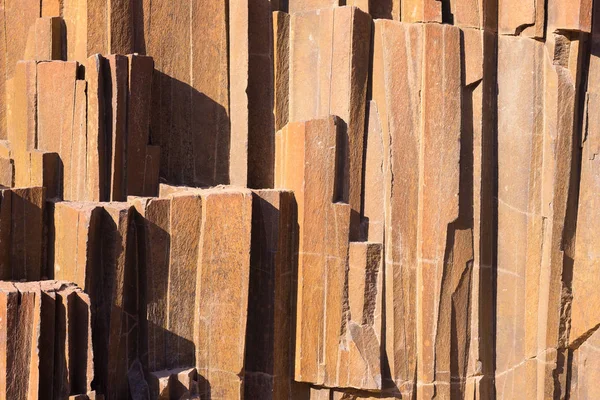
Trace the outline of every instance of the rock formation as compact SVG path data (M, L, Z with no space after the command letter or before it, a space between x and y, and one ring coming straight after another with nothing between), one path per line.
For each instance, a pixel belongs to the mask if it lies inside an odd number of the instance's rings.
M539 399L598 399L600 372L600 130L600 0L0 0L0 400L178 400Z

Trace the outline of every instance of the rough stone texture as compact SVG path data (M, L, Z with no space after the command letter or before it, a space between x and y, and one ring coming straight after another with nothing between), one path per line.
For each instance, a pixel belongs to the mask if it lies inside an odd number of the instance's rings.
M244 391L246 398L275 399L291 398L292 394L293 361L294 349L290 340L293 332L295 307L293 294L296 281L295 253L298 237L296 226L296 202L292 192L275 190L260 190L253 193L253 203L251 255L249 286L250 295L248 310L248 322L246 330L245 377Z
M274 156L274 123L273 108L274 104L273 21L270 3L266 0L232 0L229 5L230 71L230 103L231 131L230 160L238 160L229 166L230 184L244 187L257 188L272 188L274 184L273 170Z
M288 0L288 6L290 14L300 13L304 12L330 8L341 5L342 2L339 0Z
M339 179L343 180L341 199L350 204L352 209L350 238L354 240L359 237L360 221L361 187L363 163L365 111L371 29L371 22L369 16L355 7L340 7L292 15L290 25L290 107L289 118L290 122L298 122L330 115L339 116L343 133L340 151L347 153L348 163Z
M417 390L417 397L431 398L435 391L444 391L450 379L449 369L443 365L444 353L450 356L450 328L448 296L453 296L454 289L445 281L455 268L459 277L467 262L471 259L469 233L465 243L458 240L451 224L458 219L461 89L460 35L459 29L441 25L415 25L377 20L375 27L373 97L377 104L383 128L385 200L390 201L389 206L385 203L386 271L386 310L395 310L386 316L387 338L386 346L392 377L401 392L412 392L415 374L419 383ZM446 253L459 250L457 267ZM408 45L402 47L393 46L398 37Z
M498 33L502 35L518 35L536 38L543 38L545 31L545 18L546 0L497 0L498 8Z
M434 0L401 0L401 16L400 20L404 22L409 22L413 23L418 22L442 22L442 6L441 2Z
M274 80L273 84L274 90L274 106L273 110L275 121L275 131L282 129L289 121L289 45L290 23L290 15L276 10L273 14L273 34Z
M4 280L26 280L30 281L39 280L46 275L45 264L45 237L44 233L45 221L45 190L41 187L22 189L0 189L0 240L2 244L0 252L0 277Z
M298 208L299 239L298 256L298 300L296 336L296 381L333 385L337 380L337 366L339 361L340 331L343 327L344 286L348 253L348 239L350 210L347 204L333 202L343 189L336 177L336 160L343 155L343 150L336 146L342 134L342 120L333 116L322 119L289 124L276 135L276 187L294 190Z
M64 58L63 51L63 20L58 17L46 17L37 19L35 26L35 58L37 61L60 60Z
M135 51L154 57L156 69L152 92L151 127L151 142L161 147L160 175L174 184L186 184L198 186L207 186L229 182L229 158L230 146L228 33L227 4L226 0L185 0L174 2L139 2L134 11L134 19L136 27Z
M89 298L84 292L72 283L53 281L35 281L24 283L0 282L0 332L2 352L0 363L0 397L14 399L39 399L64 398L70 394L88 393L93 377L93 355L89 346L91 338Z
M600 304L597 224L600 82L600 2L591 0L180 0L3 0L0 9L0 399L294 399L584 399L597 397Z

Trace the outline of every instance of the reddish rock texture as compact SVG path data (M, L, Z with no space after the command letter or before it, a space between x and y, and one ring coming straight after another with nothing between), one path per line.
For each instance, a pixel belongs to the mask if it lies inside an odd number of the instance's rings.
M0 9L0 399L110 400L187 399L345 400L376 399L598 399L600 328L600 169L600 41L599 0L3 0Z

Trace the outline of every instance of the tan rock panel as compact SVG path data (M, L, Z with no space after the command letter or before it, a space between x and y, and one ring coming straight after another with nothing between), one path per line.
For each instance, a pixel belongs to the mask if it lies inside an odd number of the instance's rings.
M7 158L0 158L0 185L6 187L10 187L14 186L15 172L14 164L14 160Z
M170 225L170 250L168 300L168 330L170 334L166 344L167 368L174 368L193 365L194 361L194 321L196 317L193 312L198 296L196 278L199 273L200 242L203 222L203 202L201 196L197 194L177 194L171 200ZM202 351L197 347L195 351Z
M428 399L430 388L426 385L445 378L437 371L444 371L443 366L437 370L440 355L434 344L444 326L440 320L445 313L440 308L440 302L443 295L443 275L448 273L449 267L446 263L445 256L448 247L453 246L448 234L448 226L458 218L458 210L461 112L461 92L460 33L458 29L442 25L426 25L424 29L424 62L423 66L422 113L423 122L420 133L420 157L419 196L417 244L417 380L424 385L418 388L418 395ZM458 268L465 268L473 253L462 258ZM443 390L441 383L435 390ZM457 276L462 275L461 269Z
M35 148L37 142L38 122L39 118L36 97L37 73L36 61L23 61L17 63L15 69L14 74L12 91L7 99L8 106L8 139L11 144L12 157L15 164L15 185L18 187L27 187L30 183L30 176L29 159L27 151Z
M108 199L107 172L108 167L107 165L108 161L104 150L106 145L105 128L105 111L106 113L104 90L103 57L95 55L86 60L87 100L87 132L86 155L86 164L85 179L86 183L85 196L80 200L97 201Z
M410 23L419 22L442 22L442 7L441 3L435 0L402 0L401 5L401 21Z
M7 96L11 96L17 61L25 59L26 48L28 44L33 45L36 19L40 17L40 3L35 1L30 1L10 0L0 6L0 53L2 56L0 59L0 73L4 78L0 80L0 131L0 139L7 139L8 135L8 124L10 112L8 106Z
M93 374L93 369L91 349L83 338L89 339L89 304L85 303L87 296L71 283L50 281L14 283L3 282L0 286L0 299L2 318L0 329L4 338L2 342L4 351L0 363L0 383L0 396L13 399L50 399L54 396L66 396L70 393L76 393L81 389L84 393L88 391L93 375L79 386L76 375ZM74 320L67 318L64 300L70 296L82 299L83 305L77 312L78 316L85 317L81 321L84 325L79 326L73 325ZM78 373L71 374L73 365L68 365L69 354L78 354L78 359L84 362ZM79 340L73 340L73 332L79 332Z
M202 192L202 227L200 239L200 253L196 284L197 292L194 310L198 310L194 327L194 341L196 352L196 366L199 375L210 384L210 395L216 398L243 399L243 381L240 377L243 370L248 300L248 288L250 265L250 238L252 215L252 194L248 191L238 190L224 191L216 189ZM201 396L206 395L207 388L201 389Z
M544 0L498 0L498 33L504 35L518 35L536 38L543 38L545 29L545 9L546 5Z
M134 52L134 15L133 13L134 3L127 0L109 0L107 5L108 21L108 54L129 54ZM92 19L91 23L98 25ZM101 28L102 26L97 27Z
M300 13L310 11L314 11L320 9L327 9L339 6L343 3L339 0L288 0L288 5L289 13L292 14Z
M472 0L458 0L450 3L449 11L452 24L464 28L471 28L484 29L492 32L496 32L498 23L498 11L497 0L486 0L482 1Z
M85 146L86 124L86 105L85 82L76 80L78 64L74 62L53 61L38 63L37 98L37 105L38 109L37 118L37 138L28 149L33 147L48 152L56 152L61 159L59 172L60 182L58 194L60 198L70 199L78 199L78 188L83 185L83 177L78 177L78 166L85 161Z
M494 238L493 216L495 212L493 183L494 169L492 162L495 146L494 134L496 125L495 117L496 81L496 35L490 32L463 28L463 52L464 78L462 92L461 172L461 183L459 199L459 226L463 228L470 226L468 221L472 216L473 224L473 262L470 280L471 284L468 320L470 326L469 355L467 364L467 382L452 387L460 392L453 395L488 397L493 389L493 371L495 367L494 324L495 299L481 294L493 292L495 285L495 272L489 267L493 264ZM468 198L472 193L472 201ZM472 203L472 213L469 207Z
M125 201L127 193L127 115L128 61L128 57L117 55L106 56L104 73L106 81L111 82L111 92L110 104L107 99L110 108L109 115L111 127L108 133L111 145L108 155L110 161L109 192L111 201Z
M503 387L497 380L497 388L506 387L506 397L527 389L540 396L566 389L560 387L561 361L557 350L564 346L568 322L564 320L569 304L563 304L563 270L565 259L577 258L569 237L569 199L575 198L572 164L577 96L576 90L579 42L561 35L551 35L544 46L531 40L501 38L499 42L499 99L498 163L499 173L498 250L497 349L513 346L514 351L510 353L497 351L497 376L512 384ZM536 375L537 387L523 379L523 372ZM519 64L518 75L514 71L515 62L524 58L531 60L527 65ZM574 307L571 334L577 331L576 312ZM574 276L573 293L577 284Z
M383 245L378 243L351 242L349 246L348 277L348 310L342 349L340 353L339 371L336 386L367 390L382 390L381 353L383 305Z
M384 219L385 211L384 178L384 151L383 134L379 112L375 101L370 101L368 106L366 135L365 144L366 150L363 189L363 206L361 226L362 233L361 236L372 242L383 243L384 237Z
M571 320L570 343L577 344L588 338L597 328L600 324L600 313L597 308L600 301L597 290L599 280L596 274L600 267L600 259L598 255L598 248L594 226L599 217L594 205L598 202L598 193L600 189L598 182L598 157L600 146L600 121L597 116L592 110L600 104L600 97L595 87L586 94L586 125L584 129L578 213L577 218L577 231L572 288L573 296Z
M275 130L277 131L283 128L289 121L289 46L290 24L290 17L288 13L277 11L273 13L273 35L274 79L274 107L273 111L275 118Z
M412 393L416 372L416 271L413 267L417 265L417 212L419 201L419 169L414 167L419 165L418 139L420 130L420 114L422 108L419 95L422 78L423 34L421 26L381 20L375 22L374 59L373 64L373 98L377 104L383 128L385 198L390 203L386 207L385 221L386 309L386 348L392 379L403 393ZM404 156L390 158L402 145ZM409 43L405 46L397 46L396 43ZM397 73L388 73L393 70Z
M35 29L35 35L36 39L35 46L35 59L38 61L59 60L63 59L62 23L62 18L55 16L57 17L52 17L40 18L36 20Z
M599 377L598 375L600 371L599 360L597 354L597 350L600 345L600 335L596 330L582 345L573 352L572 371L569 394L571 399L578 400L595 398L600 395L599 391L600 389L597 384Z
M498 83L499 89L498 106L498 270L496 350L511 346L512 352L497 351L496 362L496 376L511 383L501 387L502 380L496 379L496 389L505 396L514 396L515 390L524 390L512 380L525 376L530 367L535 369L537 350L537 303L539 296L540 271L541 255L539 251L528 251L528 248L539 249L541 245L544 220L542 216L540 191L543 144L543 60L544 52L543 45L530 39L501 37L499 41L498 62ZM522 363L527 359L531 361L527 364Z
M444 385L437 388L436 382L450 381L448 376L437 374L434 360L450 349L435 346L436 336L449 337L448 325L441 319L442 278L449 267L444 256L453 243L447 236L450 226L458 217L459 169L461 121L461 92L460 34L457 28L433 24L424 26L378 21L375 26L373 97L377 104L383 125L385 197L390 202L386 209L386 310L394 310L387 317L387 351L392 377L401 392L410 393L413 389L415 372L418 380L418 396L425 398L433 396L434 390L442 390ZM395 43L407 43L397 47Z
M343 145L348 156L348 164L338 178L344 182L340 198L349 202L352 208L351 240L359 237L360 229L360 212L364 141L367 78L368 72L371 29L370 17L355 7L337 7L313 12L291 15L290 46L290 111L289 120L295 122L304 121L330 115L336 115L343 120L345 129Z
M590 0L579 0L575 1L563 0L549 0L547 4L548 22L548 32L555 32L558 30L569 30L585 32L591 32L592 24L592 8L593 2Z
M42 0L41 4L42 10L42 17L55 17L60 15L60 9L63 2L63 0Z
M128 372L133 362L140 357L139 330L140 301L139 288L139 264L137 248L137 228L133 220L133 208L126 203L56 203L54 213L54 239L52 243L54 247L54 264L55 276L78 281L89 295L91 312L90 316L92 329L91 343L94 353L94 380L97 387L108 399L119 399L128 394ZM79 365L75 370L82 371L82 356L73 360ZM76 312L76 317L81 318L80 312ZM78 375L80 383L84 378Z
M54 206L53 220L54 224L54 278L61 280L70 281L87 290L93 285L92 279L94 271L89 269L97 266L95 249L100 238L98 234L102 216L102 210L100 206L89 203L58 202Z
M107 399L120 399L127 396L128 390L127 374L131 364L138 357L138 303L137 299L138 271L137 256L134 251L135 247L135 230L132 230L132 207L123 203L110 203L104 206L106 213L103 217L101 234L104 238L102 245L102 251L101 270L104 274L104 281L97 281L97 289L103 288L104 293L96 292L102 308L98 311L99 315L106 322L97 322L93 325L96 332L105 337L98 341L94 340L95 355L104 350L106 363L106 370L97 374L106 374L99 377L99 384ZM96 351L96 342L101 346Z
M36 150L29 152L30 184L31 186L42 187L46 188L46 197L50 199L57 199L60 195L60 158L58 153L47 152Z
M153 85L153 99L151 117L152 143L161 147L161 176L176 184L192 184L197 187L229 182L229 152L230 148L228 51L227 36L227 3L223 1L206 0L196 1L187 0L182 2L171 2L162 4L145 2L140 8L143 14L137 16L138 26L143 27L144 43L136 43L136 51L155 57L156 74Z
M277 134L276 160L276 186L294 191L298 205L299 237L298 264L298 304L296 326L296 380L318 384L331 384L335 382L338 362L339 334L342 324L342 312L348 248L348 234L350 212L347 204L332 202L341 189L336 177L336 160L342 150L336 147L342 131L342 121L334 116L302 123L291 123Z
M109 27L111 23L111 10L106 0L62 0L62 17L64 18L67 34L67 59L77 61L83 63L91 56L96 53L111 54L111 48L109 44Z
M229 23L230 51L230 95L231 129L230 160L237 160L230 163L230 183L241 187L268 188L273 186L272 166L274 161L274 126L272 110L274 101L273 88L273 69L272 20L271 6L268 0L236 0L230 4Z

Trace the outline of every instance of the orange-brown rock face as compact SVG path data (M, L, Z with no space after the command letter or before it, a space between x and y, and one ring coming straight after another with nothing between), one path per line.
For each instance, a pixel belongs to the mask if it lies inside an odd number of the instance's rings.
M25 283L16 283L4 282L0 283L0 315L2 319L0 326L2 357L0 364L0 397L8 399L66 398L71 394L87 394L94 378L93 369L93 356L90 345L90 305L88 296L79 288L71 283L55 281L33 281Z
M362 169L363 169L364 131L366 92L368 73L369 39L371 35L370 17L356 7L342 7L297 14L292 14L290 26L290 81L289 118L290 122L298 122L334 114L340 118L340 128L344 130L340 139L340 152L347 154L347 165L343 169L340 178L343 182L340 198L351 205L351 237L355 240L359 235Z
M594 399L598 397L600 326L599 197L600 117L600 0L4 0L0 2L0 400L51 399L55 400L254 399L276 400L443 399Z

